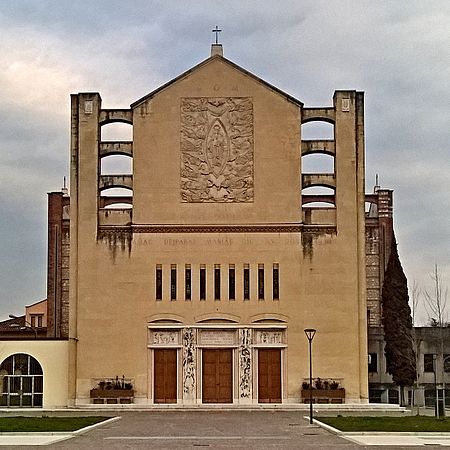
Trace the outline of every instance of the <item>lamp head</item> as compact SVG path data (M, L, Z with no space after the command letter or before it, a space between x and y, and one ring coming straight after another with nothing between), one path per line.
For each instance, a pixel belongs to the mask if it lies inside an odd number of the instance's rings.
M306 329L304 329L305 334L308 340L311 341L312 341L316 333L316 329L308 328Z

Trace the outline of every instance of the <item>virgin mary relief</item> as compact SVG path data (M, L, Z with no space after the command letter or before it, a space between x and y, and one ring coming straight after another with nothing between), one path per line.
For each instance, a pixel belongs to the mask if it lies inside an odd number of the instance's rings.
M253 107L251 98L245 97L218 97L214 98L195 97L181 99L181 198L183 202L253 202Z

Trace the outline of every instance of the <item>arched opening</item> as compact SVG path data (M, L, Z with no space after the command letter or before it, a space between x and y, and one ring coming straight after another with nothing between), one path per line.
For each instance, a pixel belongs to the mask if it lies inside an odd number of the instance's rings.
M104 202L104 204L103 208L106 209L132 209L132 203L126 203L114 202L110 203Z
M119 122L112 122L114 123L109 123L101 126L101 141L132 141L133 137L133 125Z
M302 195L315 196L330 196L334 195L334 189L322 186L310 186L312 187L304 188L302 191Z
M10 356L4 360L0 366L0 386L2 390L0 400L0 406L13 407L43 407L43 373L42 368L38 361L30 355L22 353L18 353Z
M123 155L109 155L101 158L101 175L126 174L132 174L132 167L133 161L132 157Z
M302 157L302 173L334 173L335 168L334 167L334 158L333 156L321 153L312 153L314 154L309 154Z
M127 209L132 208L133 192L131 189L121 188L109 188L101 191L100 202L100 208L111 209Z
M326 187L320 186L311 186L313 187L304 188L302 191L302 206L305 208L335 208L335 193L334 189Z
M335 208L335 204L331 202L319 201L310 201L312 202L303 203L303 208L311 208L311 209L315 208L320 209L331 208Z
M334 125L330 123L322 121L311 121L301 125L301 140L317 140L334 139Z

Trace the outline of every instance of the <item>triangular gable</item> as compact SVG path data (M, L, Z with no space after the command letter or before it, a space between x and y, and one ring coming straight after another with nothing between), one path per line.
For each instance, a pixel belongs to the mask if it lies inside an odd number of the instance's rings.
M279 89L236 64L220 55L214 55L201 62L195 66L181 74L177 77L166 83L140 99L129 106L133 109L139 106L146 101L150 99L173 84L189 75L201 67L219 58L230 66L253 79L267 88L282 96L287 100L294 103L299 106L304 107L302 102Z
M26 305L25 308L29 308L37 305L43 302L47 302L47 299L43 299L41 300L29 305Z

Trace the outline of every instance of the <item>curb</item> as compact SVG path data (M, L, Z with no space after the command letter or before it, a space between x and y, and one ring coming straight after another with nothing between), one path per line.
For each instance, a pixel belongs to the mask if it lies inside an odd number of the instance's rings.
M345 433L342 431L329 425L319 421L319 420L313 418L313 423L318 426L333 434L341 436L343 436ZM305 419L309 420L309 416L304 416Z
M98 427L115 422L121 420L121 416L116 416L94 424L74 431L72 432L74 436L88 432Z

